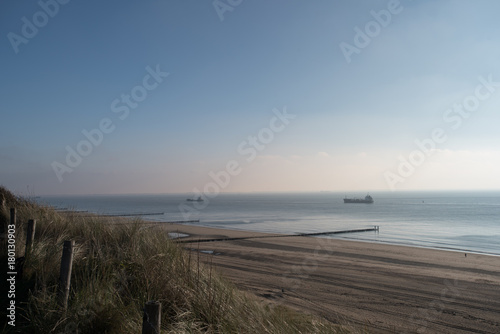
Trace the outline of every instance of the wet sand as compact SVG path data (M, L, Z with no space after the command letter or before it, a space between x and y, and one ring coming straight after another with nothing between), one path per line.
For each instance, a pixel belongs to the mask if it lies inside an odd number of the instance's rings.
M201 258L214 264L219 271L239 288L254 294L265 302L283 304L302 311L318 315L334 323L348 324L371 333L500 333L500 257L428 249L311 237L273 237L269 234L201 227L188 225L162 224L165 230L191 235L181 240L211 239L225 237L259 237L254 239L182 244L185 248L203 251L214 251L215 256L203 254Z

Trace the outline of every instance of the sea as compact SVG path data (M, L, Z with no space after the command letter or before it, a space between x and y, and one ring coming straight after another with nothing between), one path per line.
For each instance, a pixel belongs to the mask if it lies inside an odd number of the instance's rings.
M140 216L146 221L167 222L190 221L185 224L251 231L291 234L300 233L316 233L370 228L378 225L379 230L357 233L338 234L325 237L367 242L384 243L500 256L500 191L399 192L371 192L374 204L344 204L343 197L364 197L366 193L315 192L305 193L223 193L210 197L205 197L203 202L186 201L197 197L187 194L99 195L71 196L44 196L36 198L38 202L63 210L87 211L93 213L131 217Z

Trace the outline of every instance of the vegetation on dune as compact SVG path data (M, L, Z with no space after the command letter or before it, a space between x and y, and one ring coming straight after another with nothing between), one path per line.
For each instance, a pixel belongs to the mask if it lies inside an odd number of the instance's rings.
M17 211L16 248L17 257L23 257L27 219L37 219L35 242L31 252L25 259L23 276L16 281L16 327L2 325L2 331L10 333L140 333L142 328L143 306L147 301L156 300L162 303L162 333L346 333L345 329L310 316L298 313L285 307L264 305L251 296L237 290L214 271L212 267L201 263L198 256L184 250L174 243L158 228L145 228L139 220L131 221L75 214L59 213L49 207L40 206L16 197L0 186L0 202L3 195L6 203L0 210L0 218L2 225L9 220L8 208L15 207ZM74 240L76 244L71 281L71 288L67 312L62 311L56 299L63 240ZM7 262L6 255L2 250L2 265ZM2 239L2 248L6 249L5 239ZM1 294L4 301L6 294Z

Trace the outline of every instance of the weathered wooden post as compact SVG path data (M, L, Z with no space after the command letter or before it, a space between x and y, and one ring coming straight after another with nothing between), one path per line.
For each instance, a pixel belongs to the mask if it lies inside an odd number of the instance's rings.
M143 321L142 334L160 334L161 320L161 303L154 301L150 301L145 304L144 310Z
M71 276L73 257L73 250L75 243L74 241L64 241L63 250L61 261L60 273L58 295L58 300L60 305L65 311L67 308L67 304L69 295L70 287Z
M27 257L31 250L35 234L36 220L30 219L28 222L27 230L26 243L25 253L25 257Z
M11 208L10 211L10 223L11 225L15 225L16 223L16 210L15 208Z
M1 236L7 240L8 236L9 225L13 225L13 226L15 230L16 218L16 212L15 208L10 208L10 221L9 223L9 218L5 215L6 216L2 217L2 230L1 232L5 235Z
M4 212L6 212L5 199L2 193L0 193L0 231L1 235L0 238L7 238L7 232L8 228L7 227L8 223L8 219L5 213L4 215Z

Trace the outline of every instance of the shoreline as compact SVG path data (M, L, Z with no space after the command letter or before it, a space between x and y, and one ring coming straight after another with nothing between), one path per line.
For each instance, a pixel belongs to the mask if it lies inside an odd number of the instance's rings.
M448 247L427 246L414 244L410 244L391 242L381 241L377 241L365 239L345 238L340 239L343 240L357 242L362 242L378 244L382 244L392 246L411 247L418 248L435 250L440 251L444 251L462 253L482 255L487 256L500 257L500 254L482 251L471 250L469 249L464 249Z
M184 240L191 240L195 242L182 245L185 249L199 253L201 260L212 265L239 288L253 294L266 303L285 305L304 312L318 315L332 322L371 328L369 332L404 332L413 333L419 330L444 333L462 333L475 332L494 333L500 331L500 257L471 253L466 256L462 252L368 242L330 238L315 238L299 236L282 237L283 235L191 225L159 224L158 228L167 232L189 234ZM245 237L248 239L196 243L197 238L232 238Z
M145 223L153 225L157 224L159 225L172 224L180 226L191 226L204 227L212 229L216 229L234 231L253 233L284 236L289 234L285 233L275 232L255 231L251 230L226 227L200 225L192 224L192 221L166 221L150 220L146 217L150 214L141 214L123 215L115 214L111 215L98 213L85 210L69 210L66 208L63 210L59 210L52 206L51 207L62 214L75 214L80 215L84 214L92 216L93 215L102 217L117 218L122 218L126 220L131 220L135 217L142 219ZM400 243L380 240L362 239L345 237L339 238L331 238L325 237L329 239L368 243L417 248L438 250L461 253L474 254L497 257L500 257L500 253L496 253L484 251L461 248L443 247L423 245L400 242ZM369 225L365 225L372 227L377 225Z
M497 197L483 194L467 195L440 191L435 194L416 196L406 193L380 195L380 199L375 206L350 206L334 200L329 196L313 193L283 194L279 196L260 194L253 196L249 194L220 194L226 196L210 203L213 208L206 212L194 208L192 218L201 220L200 225L215 226L222 228L239 228L271 233L309 232L336 229L357 228L369 225L380 225L381 231L379 235L368 234L351 236L362 241L379 242L390 244L468 252L500 256L500 250L497 240L500 236L493 220L498 211ZM119 216L155 213L164 214L141 217L145 220L157 223L162 221L183 220L178 206L183 203L189 205L185 196L166 194L145 196L129 194L125 198L121 195L86 196L45 198L38 202L50 203L60 208L78 208L101 214L110 214ZM475 212L486 215L486 221L477 220L477 229ZM461 211L463 204L470 208L465 212ZM290 203L298 203L290 208ZM102 205L109 202L112 206ZM421 203L425 198L425 206Z
M402 243L379 240L361 239L345 237L337 238L330 238L326 236L325 238L337 240L342 240L356 242L379 244L394 246L410 247L445 251L462 253L483 255L487 256L500 257L500 253L496 253L476 250L447 247L430 246L406 243L400 242ZM173 224L181 226L191 226L204 227L212 229L215 229L244 232L264 234L286 236L291 236L290 234L274 232L257 231L242 229L226 227L220 227L218 226L214 227L203 225L198 225L189 223L183 224L174 223L170 222L152 221L144 219L149 223L168 224ZM366 225L369 226L377 226L375 225ZM299 233L296 235L299 236Z

